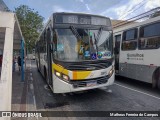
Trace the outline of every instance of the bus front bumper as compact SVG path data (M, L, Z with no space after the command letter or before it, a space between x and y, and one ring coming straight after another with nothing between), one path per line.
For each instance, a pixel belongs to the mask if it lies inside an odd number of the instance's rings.
M82 84L81 86L78 85L77 87L75 84L71 84L64 81L55 76L53 76L57 78L55 80L54 78L53 85L53 92L56 93L65 93L74 92L88 90L102 87L109 86L113 84L115 79L115 74L113 73L111 77L107 79L105 83L99 84L94 84L92 80L92 82L86 81L90 84L88 85L83 86L83 84L84 83L80 81L76 81L74 82L78 82L82 83ZM83 81L85 82L87 82L85 81Z

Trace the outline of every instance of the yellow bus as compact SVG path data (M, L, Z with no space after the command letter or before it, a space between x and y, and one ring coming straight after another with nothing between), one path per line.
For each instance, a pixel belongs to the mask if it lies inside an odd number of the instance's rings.
M54 13L50 18L43 31L36 42L36 50L35 48L36 56L36 61L38 70L44 77L54 93L64 93L80 91L92 89L107 86L112 85L114 81L114 68L113 47L112 28L110 19L106 17L96 15L77 13Z

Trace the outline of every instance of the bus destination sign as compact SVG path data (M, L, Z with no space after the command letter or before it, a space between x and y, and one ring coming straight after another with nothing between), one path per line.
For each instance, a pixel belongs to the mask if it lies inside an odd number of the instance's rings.
M93 16L89 16L85 15L87 16L83 15L57 15L56 18L56 23L64 23L68 24L66 23L77 24L83 24L88 25L86 24L91 25L105 25L110 26L111 24L109 19L107 18Z

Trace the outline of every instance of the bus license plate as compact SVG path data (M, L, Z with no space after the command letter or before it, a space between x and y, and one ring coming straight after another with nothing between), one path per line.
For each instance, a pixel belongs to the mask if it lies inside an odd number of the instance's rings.
M91 81L93 82L88 82L87 85L87 87L96 86L97 84L97 82L95 81Z

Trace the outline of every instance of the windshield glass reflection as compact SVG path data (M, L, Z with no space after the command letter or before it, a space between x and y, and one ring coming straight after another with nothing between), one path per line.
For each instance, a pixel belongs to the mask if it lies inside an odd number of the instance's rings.
M91 60L104 59L108 59L112 57L112 32L110 31L106 31L102 30L100 36L99 34L99 38L97 37L99 30L94 30L80 29L76 29L76 34L70 29L56 29L55 31L54 38L55 50L54 54L56 59L60 60L69 61L74 61Z

